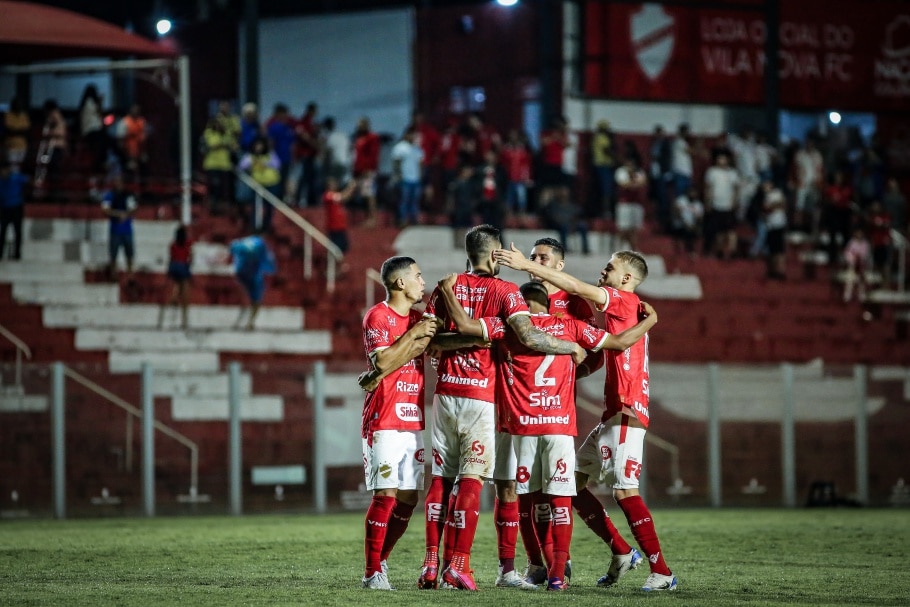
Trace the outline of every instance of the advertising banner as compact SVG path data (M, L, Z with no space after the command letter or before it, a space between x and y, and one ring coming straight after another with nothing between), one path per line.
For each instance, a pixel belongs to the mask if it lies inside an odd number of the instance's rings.
M585 6L585 92L592 96L623 99L726 104L760 104L764 102L765 45L767 28L764 12L755 6L737 2L724 9L655 4L619 4L591 1ZM867 111L910 109L910 3L881 1L859 3L849 0L804 0L800 2L780 2L778 73L780 80L780 100L783 107L813 109L836 108Z

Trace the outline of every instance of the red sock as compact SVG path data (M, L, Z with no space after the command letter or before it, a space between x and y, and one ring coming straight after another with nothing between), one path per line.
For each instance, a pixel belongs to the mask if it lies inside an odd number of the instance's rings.
M470 554L477 527L479 515L479 500L482 487L481 481L468 478L457 482L458 492L453 511L448 519L452 521L452 526L447 528L446 535L448 536L450 531L454 531L454 554L465 555Z
M451 490L451 483L441 477L433 476L431 482L430 487L425 498L425 527L426 549L438 551L444 527L446 515L446 508Z
M618 504L623 511L629 524L637 543L649 560L651 572L670 576L671 572L664 560L655 528L650 512L639 494L618 500Z
M533 506L534 494L523 494L519 496L519 529L522 539L524 547L528 557L528 562L533 565L542 566L544 563L540 545L535 532L533 516Z
M498 555L503 574L513 570L517 541L519 520L519 507L518 502L504 502L497 498L495 501L494 516L496 527L498 546Z
M631 546L627 543L613 524L609 516L596 496L588 489L584 488L572 499L572 503L579 515L586 525L610 547L613 554L628 554L631 550Z
M572 505L572 498L567 496L549 496L552 518L551 532L553 540L553 559L548 570L548 577L553 578L563 579L566 561L568 557L573 528Z
M405 532L407 528L415 506L414 504L408 504L397 500L391 513L385 539L381 551L381 560L386 560L394 548L397 542Z
M443 570L448 566L452 559L455 551L455 523L454 519L455 513L455 506L460 490L460 484L454 483L449 494L445 511L445 520L443 538Z
M365 553L366 559L365 576L370 577L376 572L381 571L380 560L380 555L387 532L389 519L396 500L391 496L384 496L374 495L366 515L365 526Z
M549 567L553 564L552 510L547 497L540 494L533 504L533 513L535 533L538 541L545 564Z

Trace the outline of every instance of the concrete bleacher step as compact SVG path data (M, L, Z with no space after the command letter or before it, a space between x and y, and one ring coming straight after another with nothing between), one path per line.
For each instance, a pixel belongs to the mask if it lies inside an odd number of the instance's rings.
M229 376L225 373L177 372L171 371L159 372L153 374L155 396L184 397L213 397L226 398L229 393ZM252 394L252 379L249 373L240 373L238 387L240 394L246 396Z
M19 261L0 261L0 282L16 283L21 282L74 283L84 283L84 269L81 264L73 262L65 262L62 257L58 257L55 261L31 260L24 259Z
M184 372L215 372L219 370L219 356L217 352L203 351L170 352L166 351L125 351L111 350L108 355L108 365L111 373L138 373L141 369L142 363L149 363L155 372L179 371Z
M14 300L20 303L47 305L59 304L93 306L112 306L119 303L120 295L120 288L118 284L51 283L31 280L27 281L14 282L12 292Z
M38 413L48 411L48 397L40 395L16 394L4 394L0 393L0 412L17 413Z
M219 421L228 419L229 405L228 398L188 396L173 396L172 401L172 418L176 421ZM243 421L278 422L284 420L284 402L282 396L262 395L254 395L241 398L240 403L240 416Z
M296 354L327 354L331 352L331 336L327 330L275 330L271 331L261 330L252 331L240 330L189 330L105 328L78 328L76 332L75 345L78 350L114 350L124 352L169 352L173 353L219 351Z
M149 304L124 304L116 306L82 306L52 305L43 307L43 321L45 326L61 328L92 327L119 328L157 327L161 306ZM232 327L238 318L241 306L226 306L194 305L189 308L188 321L190 328L204 330L223 329ZM281 330L298 331L304 327L304 312L300 308L265 306L260 309L256 319L256 328L263 330ZM180 323L180 311L175 308L165 309L164 328L171 328Z
M465 265L465 255L463 250L454 246L451 228L440 226L417 226L404 229L393 242L396 254L414 256L430 289L447 273L464 271ZM667 274L663 256L645 255L649 270L648 279L636 290L644 298L697 300L703 297L700 278L693 274ZM571 254L567 255L565 271L580 279L595 283L613 250L612 234L598 234L602 252L592 248L592 255ZM505 234L506 239L527 254L536 240L542 237L553 237L553 231L509 229ZM520 284L528 280L527 274L503 267L500 276L504 279Z

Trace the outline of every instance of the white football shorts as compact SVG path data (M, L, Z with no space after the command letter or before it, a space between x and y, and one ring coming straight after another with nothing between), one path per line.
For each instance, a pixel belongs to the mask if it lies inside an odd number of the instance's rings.
M587 437L577 453L575 470L585 474L592 480L610 485L615 489L637 489L642 468L645 428L627 426L627 417L622 414L618 414L604 423L598 424Z
M474 475L484 478L491 478L493 470L495 445L495 419L494 404L487 402L466 398L442 395L434 395L432 434L433 459L432 470L433 475L452 478L464 475Z
M513 442L518 464L516 475L517 493L525 494L541 490L544 494L559 496L576 496L575 469L575 448L574 437L563 435L538 435L532 436L514 435Z
M425 456L422 431L377 430L372 433L372 445L368 445L367 439L362 439L365 479L367 490L393 489L406 490L424 490Z

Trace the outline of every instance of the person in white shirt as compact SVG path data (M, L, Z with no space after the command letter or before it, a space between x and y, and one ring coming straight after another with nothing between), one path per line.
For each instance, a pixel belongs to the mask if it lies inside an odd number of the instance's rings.
M399 225L417 224L419 219L419 212L421 188L421 166L424 155L422 148L415 143L416 131L413 127L409 127L405 132L402 138L392 149L393 173L400 181L400 194L398 218Z
M323 174L327 177L333 177L340 183L346 182L350 176L351 162L351 138L345 133L337 130L334 117L325 117L321 134L324 138L323 153Z
M730 164L730 158L726 151L717 154L716 163L705 172L705 200L708 213L703 244L706 254L715 253L720 257L726 259L732 258L736 250L737 242L736 232L737 220L736 209L739 187L739 177L735 169Z
M688 124L684 123L679 126L677 135L672 144L672 169L674 176L675 195L678 197L687 195L692 184L693 172L693 168L692 151L689 143L690 131Z

